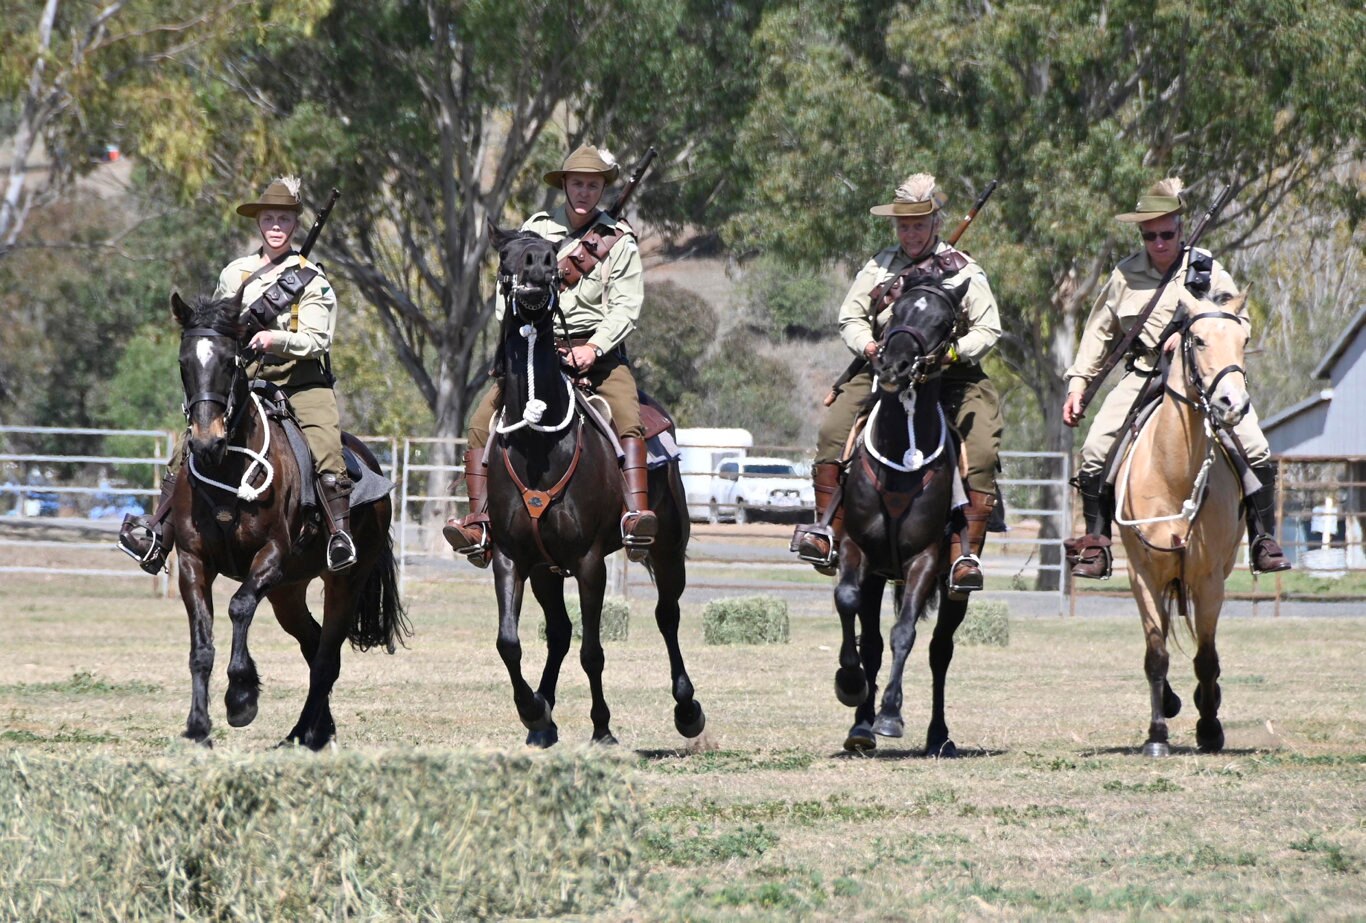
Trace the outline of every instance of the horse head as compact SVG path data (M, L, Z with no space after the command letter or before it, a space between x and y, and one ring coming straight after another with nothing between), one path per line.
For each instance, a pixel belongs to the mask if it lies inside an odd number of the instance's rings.
M883 332L873 364L882 391L896 393L923 382L935 370L958 330L962 317L960 308L969 284L967 279L955 287L949 287L933 277L926 275L909 281L904 292L893 305L891 322Z
M1241 317L1246 297L1241 295L1224 305L1207 299L1192 303L1184 300L1179 307L1174 322L1179 324L1186 389L1215 425L1230 428L1241 422L1251 405L1243 363L1248 334Z
M508 300L508 313L536 326L550 316L558 293L559 274L556 245L531 231L504 231L490 224L491 242L499 257L498 277L500 293Z
M245 381L239 353L241 292L234 298L217 299L201 296L191 305L185 303L177 292L171 295L172 314L182 328L179 364L184 392L183 410L189 423L189 449L201 464L216 465L223 460L228 444L233 412L239 404Z

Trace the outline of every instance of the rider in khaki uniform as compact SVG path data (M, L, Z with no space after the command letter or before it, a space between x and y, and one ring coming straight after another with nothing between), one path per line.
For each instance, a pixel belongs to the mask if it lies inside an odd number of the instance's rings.
M290 243L303 208L296 177L283 177L272 182L259 200L238 205L237 214L254 219L264 244L257 251L230 263L220 274L214 298L232 298L241 290L244 320L252 305L287 271L308 269L316 273L288 308L277 314L271 329L258 331L247 345L261 356L247 368L247 375L278 384L287 395L311 451L331 531L327 552L328 568L336 572L354 564L357 555L349 531L349 499L353 486L345 469L337 405L326 363L336 327L337 296L321 267L302 258ZM154 573L162 567L169 549L164 546L161 518L136 522L142 529L121 537L121 545ZM183 437L168 462L159 512L168 507L184 453Z
M1083 501L1086 535L1066 542L1074 577L1107 578L1111 570L1110 532L1113 490L1105 481L1105 463L1136 399L1157 370L1160 349L1169 352L1179 344L1179 332L1158 343L1187 291L1176 279L1185 278L1188 256L1183 243L1181 180L1173 178L1159 181L1139 200L1136 211L1116 216L1118 221L1138 225L1145 248L1121 261L1110 276L1086 322L1074 364L1065 373L1069 391L1063 411L1064 423L1075 428L1081 421L1081 396L1105 363L1107 356L1149 303L1168 269L1178 260L1183 261L1132 346L1124 373L1102 404L1091 425L1081 451L1081 462L1075 482ZM1246 499L1252 570L1257 573L1290 569L1290 565L1269 530L1274 530L1274 504L1275 464L1253 408L1232 431L1263 487ZM1218 261L1211 261L1208 297L1220 305L1239 295L1236 284Z
M595 231L605 237L618 231L625 232L599 263L558 295L571 341L560 345L565 367L577 367L579 373L606 402L625 455L622 463L629 508L622 521L623 543L629 547L646 547L652 542L659 525L649 505L645 447L636 382L621 347L638 320L644 295L642 262L632 228L622 219L614 219L598 206L607 185L619 177L620 167L608 151L584 144L567 157L561 169L543 175L547 185L565 192L565 202L552 211L533 214L520 228L560 244L558 255L562 263L587 233ZM442 533L454 549L482 568L490 561L484 451L495 414L501 406L501 381L496 378L469 420L465 464L469 511L463 518L451 518ZM500 301L497 317L501 320L503 307Z
M876 354L879 336L891 318L890 304L871 319L872 293L912 266L943 271L944 285L954 287L966 280L970 283L962 304L968 319L967 331L950 346L942 375L941 402L963 442L967 471L969 549L962 549L959 531L952 536L950 585L959 593L982 588L980 556L990 515L995 504L997 461L1003 424L998 392L979 364L1002 334L999 311L984 270L973 259L939 239L946 199L930 174L914 174L899 187L892 202L869 209L872 215L891 217L898 244L878 252L857 275L840 309L839 320L842 339L853 354L870 359ZM874 378L868 367L845 383L820 426L813 473L817 524L800 524L794 532L793 549L823 572L832 573L843 515L837 510L830 526L821 525L839 481L844 450L862 403L871 393Z

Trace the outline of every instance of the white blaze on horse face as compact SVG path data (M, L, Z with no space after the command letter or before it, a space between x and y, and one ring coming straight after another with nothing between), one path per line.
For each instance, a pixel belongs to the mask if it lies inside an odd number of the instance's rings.
M928 308L928 302L926 297L922 295L913 305L917 312L921 312Z
M207 370L213 357L213 344L207 337L199 340L195 347L195 354L202 367Z

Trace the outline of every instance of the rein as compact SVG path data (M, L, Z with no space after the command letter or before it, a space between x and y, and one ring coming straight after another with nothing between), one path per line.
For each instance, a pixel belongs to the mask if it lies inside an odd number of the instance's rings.
M270 445L270 428L268 418L257 394L249 391L250 404L255 407L263 429L263 444L259 451L246 446L228 445L227 451L249 456L251 461L242 474L239 484L235 487L207 476L198 470L193 453L188 453L189 469L192 475L204 484L218 488L248 502L260 499L273 483L275 473L268 456ZM239 353L234 358L236 366L227 394L213 391L203 391L186 397L182 409L188 421L192 408L200 402L207 401L223 405L226 429L230 440L242 425L242 415L245 405L235 406L233 399L239 378L244 372ZM190 327L182 330L182 337L223 338L238 342L236 334L213 327ZM264 480L258 488L251 483L259 471L264 471Z

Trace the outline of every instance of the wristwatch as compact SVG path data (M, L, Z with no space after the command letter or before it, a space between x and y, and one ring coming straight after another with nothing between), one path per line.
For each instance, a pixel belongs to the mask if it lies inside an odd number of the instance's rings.
M604 354L602 349L596 345L591 345L596 359L601 359Z

